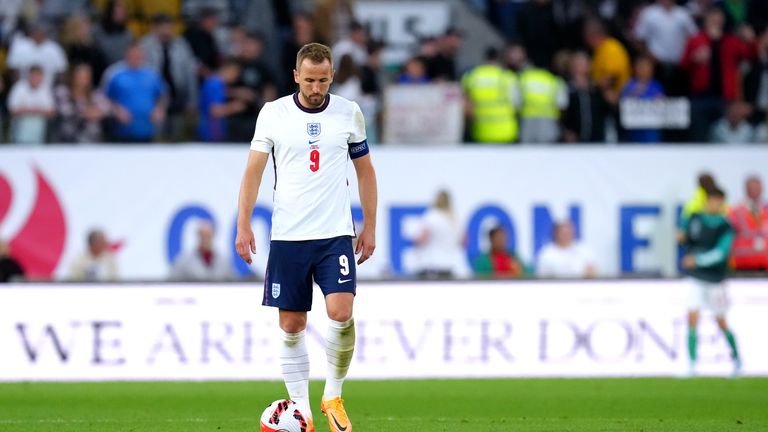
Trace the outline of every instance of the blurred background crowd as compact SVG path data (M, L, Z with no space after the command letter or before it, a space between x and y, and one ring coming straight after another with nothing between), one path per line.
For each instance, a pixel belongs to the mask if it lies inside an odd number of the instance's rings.
M381 123L387 114L383 99L389 86L397 84L417 86L432 83L459 83L465 96L465 143L596 143L609 142L658 143L692 142L739 143L768 142L768 2L753 0L468 0L459 2L494 32L489 38L472 26L450 25L438 34L420 34L404 59L393 62L382 57L388 45L375 37L369 24L355 17L355 0L2 0L0 12L0 129L9 144L132 142L249 142L256 116L264 103L295 91L292 74L297 48L310 41L327 42L334 50L336 74L332 91L358 102L366 115L371 142L378 141ZM623 101L683 100L687 121L675 126L641 127L627 119L639 111Z

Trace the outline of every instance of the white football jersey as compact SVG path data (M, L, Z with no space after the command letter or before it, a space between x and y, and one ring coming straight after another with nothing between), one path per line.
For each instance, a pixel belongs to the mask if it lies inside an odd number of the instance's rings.
M349 159L359 157L368 153L364 120L361 110L356 103L335 95L328 95L324 104L316 109L308 109L301 106L296 93L264 105L258 116L251 146L253 150L272 154L275 171L274 197L271 239L293 241L323 239L341 236L355 236L351 212L351 205L347 174Z

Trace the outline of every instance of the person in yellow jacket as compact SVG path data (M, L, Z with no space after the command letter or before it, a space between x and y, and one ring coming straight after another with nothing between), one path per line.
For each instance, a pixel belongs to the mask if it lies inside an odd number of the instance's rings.
M486 50L485 62L469 71L462 77L462 86L465 96L465 110L470 121L471 135L473 141L480 143L510 143L516 141L518 134L518 125L516 117L516 108L519 103L519 96L517 79L514 73L502 67L499 61L499 51L495 48L491 47Z
M568 92L567 87L561 78L545 69L536 67L529 67L521 72L519 77L521 93L521 143L555 143L559 141L560 135L559 121L562 110L568 106Z

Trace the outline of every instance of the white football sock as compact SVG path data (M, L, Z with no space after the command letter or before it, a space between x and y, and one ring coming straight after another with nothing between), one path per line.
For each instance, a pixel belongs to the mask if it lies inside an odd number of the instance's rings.
M290 399L297 403L300 411L305 417L313 418L309 401L309 358L305 341L305 330L297 333L284 333L282 347L280 354L280 363L284 380Z
M324 398L327 400L341 396L343 382L346 375L353 356L355 341L355 333L354 318L344 322L330 321L326 338L326 350L328 365L328 369L324 393Z

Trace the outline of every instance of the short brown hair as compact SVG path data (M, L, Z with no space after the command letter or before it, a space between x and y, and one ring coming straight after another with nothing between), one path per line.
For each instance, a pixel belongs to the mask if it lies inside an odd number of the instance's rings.
M298 71L303 60L308 59L315 64L323 63L327 59L333 68L333 62L331 54L331 50L328 46L318 43L310 43L305 45L298 51L296 61L296 70Z

